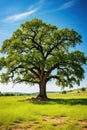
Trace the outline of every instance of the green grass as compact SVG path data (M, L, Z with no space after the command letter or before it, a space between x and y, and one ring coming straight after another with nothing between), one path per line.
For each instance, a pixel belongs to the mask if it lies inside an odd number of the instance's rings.
M87 128L87 91L77 93L77 91L73 91L75 92L70 92L66 94L59 94L55 93L51 94L49 92L48 96L49 98L53 98L55 100L48 102L49 101L43 102L29 102L27 99L31 98L33 96L4 96L0 97L0 130L41 130L86 130Z

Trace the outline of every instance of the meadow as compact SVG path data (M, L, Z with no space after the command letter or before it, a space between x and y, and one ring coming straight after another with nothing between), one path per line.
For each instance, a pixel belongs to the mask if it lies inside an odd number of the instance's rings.
M69 92L65 94L53 93L49 93L48 96L49 98L53 98L54 99L53 101L39 102L31 102L28 100L32 97L34 97L37 95L23 96L1 96L0 99L0 130L87 130L87 89L86 91L82 91L78 92L78 91Z

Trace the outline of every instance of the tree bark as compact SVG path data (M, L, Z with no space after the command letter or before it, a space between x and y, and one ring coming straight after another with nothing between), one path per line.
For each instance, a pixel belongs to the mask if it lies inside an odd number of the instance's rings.
M39 85L39 95L37 97L38 100L42 101L46 101L48 99L46 93L46 81L43 80Z

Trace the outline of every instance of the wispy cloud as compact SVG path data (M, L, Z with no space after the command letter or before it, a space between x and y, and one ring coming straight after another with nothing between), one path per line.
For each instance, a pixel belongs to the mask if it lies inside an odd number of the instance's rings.
M73 6L75 6L77 2L77 0L69 0L68 2L62 3L63 4L58 7L54 9L48 10L43 12L43 14L46 14L60 11L65 10L72 7ZM49 5L53 3L48 3ZM48 9L49 9L49 8L48 7ZM41 12L41 14L42 14L42 13Z
M8 16L2 21L7 22L13 22L24 19L25 18L35 13L41 8L42 4L44 1L45 0L40 0L39 2L33 5L30 5L32 6L28 8L28 11L21 13L9 16Z
M69 1L63 4L57 9L58 11L67 9L75 5L76 3L76 1L74 0L70 1Z
M30 10L31 10L35 8L36 7L37 7L41 8L44 4L45 0L40 0L40 1L32 5L27 9Z
M2 21L6 22L13 22L21 20L28 17L29 16L30 16L35 13L45 4L46 6L45 1L46 0L38 0L40 1L32 5L28 8L26 12L19 13L14 15L8 16ZM59 11L65 10L75 5L77 0L71 0L67 1L66 3L64 3L57 8L52 10L49 10L43 13L49 13Z
M35 13L38 9L39 8L31 10L30 11L18 14L10 16L8 16L8 17L4 19L4 22L14 21L12 22L20 20L27 17L27 16L31 16L30 15Z

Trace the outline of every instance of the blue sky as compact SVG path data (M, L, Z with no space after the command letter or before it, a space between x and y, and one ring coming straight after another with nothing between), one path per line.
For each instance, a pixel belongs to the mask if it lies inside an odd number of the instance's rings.
M87 57L87 54L87 16L87 0L31 0L3 0L1 1L0 2L0 46L1 46L3 41L11 36L11 35L16 29L20 27L20 24L28 20L30 20L34 18L38 18L41 19L46 22L57 26L58 28L62 28L66 27L70 29L74 29L83 36L82 37L83 43L77 48L84 52ZM85 66L86 73L85 74L85 78L81 83L82 87L87 87L87 66ZM3 91L6 89L1 87L2 86L0 83L0 89ZM22 89L24 88L22 87L17 91L27 91ZM53 83L51 83L51 84L47 86L52 86ZM10 89L12 88L8 88L8 91L12 90ZM6 90L7 92L7 87ZM51 88L50 89L51 91ZM54 88L53 89L54 91Z

